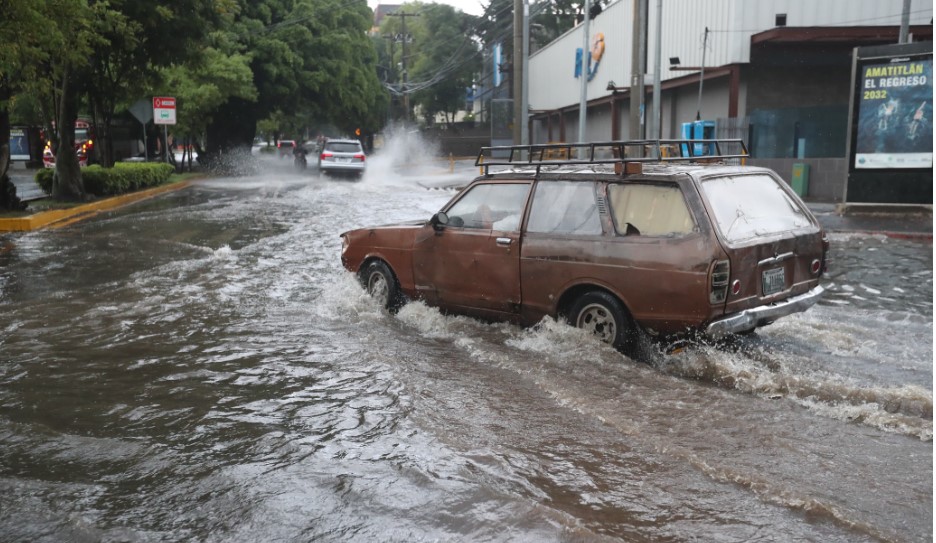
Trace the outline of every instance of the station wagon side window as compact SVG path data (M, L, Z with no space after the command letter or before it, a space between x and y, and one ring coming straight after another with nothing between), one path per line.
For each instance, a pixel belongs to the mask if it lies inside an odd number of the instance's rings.
M507 231L518 231L529 188L529 183L507 183L505 184L478 184L471 188L456 202L447 211L450 226L477 229Z
M688 234L695 230L696 225L684 199L681 189L676 184L632 184L611 184L608 188L608 198L617 231L622 235L663 236L676 236Z
M546 233L580 235L598 235L603 234L596 202L594 182L540 181L536 187L526 231L533 233Z

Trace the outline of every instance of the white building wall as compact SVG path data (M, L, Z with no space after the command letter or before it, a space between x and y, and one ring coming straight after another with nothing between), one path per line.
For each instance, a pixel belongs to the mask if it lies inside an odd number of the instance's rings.
M752 35L775 28L777 14L787 14L787 27L834 26L899 26L904 0L664 0L661 48L663 81L695 72L670 70L669 57L679 57L681 67L701 67L705 27L710 30L705 51L705 66L713 67L750 62L750 39ZM580 81L574 77L576 48L582 47L582 26L579 25L530 57L530 107L535 110L553 110L578 104L580 100ZM606 8L590 25L590 36L602 31L605 38L605 53L594 77L587 87L587 98L591 100L609 95L606 84L613 80L618 87L630 86L633 18L633 0L619 0ZM656 42L656 0L649 0L647 70L646 85L651 86ZM911 7L910 25L930 24L932 17L932 0L916 0Z
M530 91L529 102L531 109L555 109L579 103L581 92L581 81L574 77L576 49L584 44L581 24L530 57ZM629 30L634 25L630 0L620 0L610 6L590 24L589 34L593 37L600 31L605 36L605 52L592 81L588 83L587 96L591 99L609 94L606 88L609 81L613 81L619 86L627 86L630 76L630 55L623 52L630 51L631 34Z

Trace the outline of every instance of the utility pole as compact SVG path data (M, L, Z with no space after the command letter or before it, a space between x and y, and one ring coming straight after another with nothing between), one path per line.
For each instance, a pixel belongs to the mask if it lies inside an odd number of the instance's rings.
M661 69L662 0L657 0L656 5L655 45L654 66L654 75L651 122L651 131L650 138L656 140L661 139L662 130L661 129L661 82L662 76ZM653 146L654 154L658 150L658 146Z
M390 50L390 55L389 64L387 68L387 73L388 83L397 83L395 59L395 50L394 45L396 41L396 36L392 34L386 34L381 36L389 40ZM394 101L392 97L388 109L388 124L392 117L393 103Z
M513 43L512 66L512 77L511 84L513 103L513 125L512 136L514 145L520 145L522 138L521 133L522 113L521 109L522 97L523 63L524 53L522 28L523 24L523 0L513 0Z
M640 140L645 137L644 122L645 91L644 78L646 71L646 42L647 10L648 0L634 0L634 26L632 36L632 72L630 92L629 127L629 135L631 140Z
M903 44L909 42L909 25L911 4L911 0L904 0L899 35L899 39L898 43Z
M522 40L523 44L521 92L520 119L521 128L520 133L520 145L526 145L530 144L528 120L529 100L529 0L523 0L523 33Z
M402 33L401 39L403 44L402 49L402 86L404 109L404 123L409 122L409 105L408 72L406 64L407 60L407 49L406 45L410 38L406 29L406 17L419 17L420 14L399 12L400 13L389 13L388 16L401 17Z

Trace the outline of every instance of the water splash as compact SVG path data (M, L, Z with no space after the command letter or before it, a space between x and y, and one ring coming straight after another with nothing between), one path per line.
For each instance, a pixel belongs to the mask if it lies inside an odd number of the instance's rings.
M368 159L368 166L363 181L363 185L414 186L426 188L446 188L464 186L474 177L475 170L453 171L452 163L442 155L438 142L425 139L418 130L408 129L401 125L391 125L384 133L384 143Z

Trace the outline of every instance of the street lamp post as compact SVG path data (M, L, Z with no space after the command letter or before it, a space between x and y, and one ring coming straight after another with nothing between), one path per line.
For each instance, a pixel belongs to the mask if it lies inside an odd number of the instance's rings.
M704 77L705 67L705 60L707 45L707 41L709 33L709 29L706 25L705 29L703 42L702 61L699 79L699 85L697 109L697 115L696 120L701 120L701 114L702 94Z

